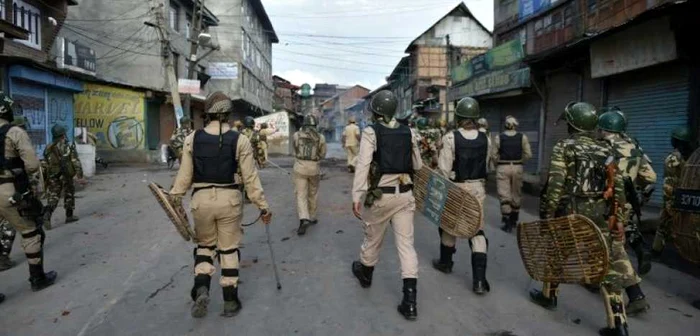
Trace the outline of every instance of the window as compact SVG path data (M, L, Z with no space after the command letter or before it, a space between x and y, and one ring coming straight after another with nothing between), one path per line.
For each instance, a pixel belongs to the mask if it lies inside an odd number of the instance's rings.
M169 11L169 24L170 28L176 31L179 31L179 23L180 9L179 5L172 1L170 2Z
M186 16L186 20L185 35L188 40L191 36L191 31L193 23L192 16L188 14Z
M41 49L41 13L37 8L20 0L14 0L13 5L14 21L15 25L22 27L30 32L28 40L15 40L19 42L37 49Z
M179 73L180 55L177 53L173 52L172 55L173 66L174 68L176 78L179 78Z

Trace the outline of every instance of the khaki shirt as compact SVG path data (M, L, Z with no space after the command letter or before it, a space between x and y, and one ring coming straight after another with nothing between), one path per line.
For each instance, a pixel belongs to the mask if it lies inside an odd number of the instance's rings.
M315 176L320 175L320 161L315 161L295 159L295 161L293 169L296 174L307 176ZM318 150L319 151L318 155L320 159L324 159L327 153L327 148L325 138L320 132L318 134L320 138L320 142ZM298 150L298 145L299 133L304 130L294 133L293 138L293 144L295 151Z
M30 177L39 170L40 163L30 139L26 131L19 127L11 127L6 134L5 147L5 156L7 159L18 157L24 162L25 170ZM3 169L1 176L4 177L11 177L13 176L11 172ZM3 119L0 119L0 127L10 123Z
M360 128L355 124L353 123L346 126L342 134L344 141L344 146L349 147L358 146L360 137Z
M527 136L522 132L522 163L524 163L532 158L532 152L530 144ZM500 161L500 156L499 152L500 148L500 135L493 138L493 145L492 160L496 162ZM514 136L518 133L514 130L507 130L502 133L507 136Z
M439 155L438 166L440 171L446 178L453 178L453 167L455 156L455 141L453 132L449 132L443 137L442 142L443 145ZM472 130L466 130L462 128L458 128L460 133L466 140L473 140L477 138L480 132L476 129ZM492 143L491 139L487 137L488 145L487 153L491 153L492 147ZM488 172L491 160L490 155L487 155L486 166Z
M352 197L354 203L359 203L369 188L369 172L376 146L376 137L374 129L370 127L366 127L363 131L359 151L353 183ZM381 177L378 187L387 187L396 186L400 184L412 184L409 174L386 174ZM412 155L413 169L417 171L423 168L423 164L417 142L418 136L412 129ZM393 119L387 126L393 128L398 127L398 123Z
M269 206L264 196L263 190L255 164L253 156L253 150L247 137L239 135L236 150L236 158L248 198L260 209L269 209ZM192 183L193 173L194 167L192 153L195 132L185 137L180 167L170 194L178 196L183 196L191 187L198 188L219 185L210 183ZM219 121L212 121L203 130L209 134L219 135ZM221 132L226 132L232 129L228 124L224 123L221 128Z

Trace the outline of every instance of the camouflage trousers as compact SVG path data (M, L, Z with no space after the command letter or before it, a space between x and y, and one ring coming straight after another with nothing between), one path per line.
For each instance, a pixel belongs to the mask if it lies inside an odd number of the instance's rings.
M45 211L52 213L57 208L62 192L64 196L64 208L67 210L73 210L75 207L75 189L73 181L71 178L60 177L60 178L49 179L46 184L46 193L47 203Z
M15 239L16 234L16 230L10 225L9 221L3 218L0 218L0 255L9 256Z
M670 234L671 227L673 220L675 214L671 207L670 202L665 202L665 206L661 210L658 227L655 236L652 247L652 251L661 252L664 248L667 242L669 242L671 237Z

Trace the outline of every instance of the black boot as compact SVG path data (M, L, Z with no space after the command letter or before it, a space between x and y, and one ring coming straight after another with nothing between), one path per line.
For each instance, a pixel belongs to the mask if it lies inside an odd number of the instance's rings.
M490 286L486 278L487 254L485 253L474 252L472 255L472 261L473 291L477 294L481 295L486 293L490 291Z
M534 289L530 291L530 297L533 302L549 310L556 310L558 302L557 298L556 287L552 287L549 291L549 296L545 295L544 291Z
M511 212L510 217L510 231L508 232L512 232L515 228L516 229L519 219L519 212Z
M456 251L456 247L451 247L441 244L440 247L440 259L433 259L433 267L437 270L444 273L448 274L452 272L453 265L452 256Z
M616 319L616 323L615 328L603 328L599 330L599 335L604 336L629 336L627 325L620 322Z
M303 219L301 221L300 219L300 224L298 229L297 232L298 235L301 236L305 235L307 229L310 224L309 220Z
M691 304L693 307L700 310L700 300L695 300L697 301L693 301Z
M29 264L29 268L30 274L29 283L30 281L32 291L36 292L46 288L50 286L55 282L57 275L56 271L52 271L45 273L43 267L43 263L37 264Z
M207 308L210 300L209 295L210 284L211 280L211 276L204 274L200 274L195 276L194 283L193 287L191 291L191 297L194 302L192 307L191 312L192 317L197 318L201 318L206 316L207 312Z
M237 287L231 286L223 287L222 292L223 290L224 304L224 309L220 316L227 317L231 317L235 316L239 313L242 308L242 305L238 297L238 292Z
M416 287L417 283L417 279L413 278L407 278L403 280L403 298L398 308L398 312L408 320L413 321L417 320L417 289Z
M650 306L646 299L638 283L625 289L629 300L628 304L626 308L626 314L629 316L636 316L643 313L647 312L650 308Z
M372 275L375 267L364 266L360 261L354 261L352 264L352 271L356 278L359 280L361 287L366 288L370 287L372 282Z
M509 233L510 231L510 214L503 214L502 217L502 221L503 225L501 228L502 231Z
M76 216L74 216L73 211L73 209L66 209L66 219L65 223L67 224L69 223L76 222L80 219Z
M637 268L639 275L645 275L649 273L652 267L651 260L651 253L644 248L644 245L641 239L637 239L634 243L630 244L634 251L637 258L637 264L638 268Z

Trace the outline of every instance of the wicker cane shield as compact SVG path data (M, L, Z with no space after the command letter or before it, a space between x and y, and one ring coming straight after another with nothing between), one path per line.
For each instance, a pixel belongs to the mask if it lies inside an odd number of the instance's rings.
M546 282L574 284L593 284L600 283L608 272L609 264L609 250L605 239L600 229L587 217L580 215L569 215L569 216L520 224L517 229L518 245L523 263L528 273L534 280Z
M483 212L481 203L473 195L429 168L425 166L414 175L414 196L416 200L416 208L435 224L451 235L460 238L471 238L480 230L483 219Z
M681 174L681 180L674 193L674 202L673 206L675 210L671 227L671 237L674 244L682 256L693 263L700 263L700 177L700 150L698 148L686 163Z
M148 185L149 190L151 191L162 208L179 233L185 241L195 240L195 234L190 226L187 214L182 205L178 206L173 205L172 198L167 191L166 191L159 185L153 182Z

